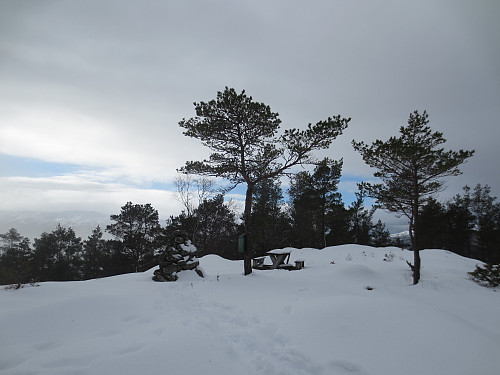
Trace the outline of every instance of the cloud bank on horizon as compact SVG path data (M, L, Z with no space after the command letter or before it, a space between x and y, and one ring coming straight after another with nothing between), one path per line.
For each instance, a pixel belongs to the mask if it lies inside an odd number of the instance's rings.
M173 199L172 183L177 169L187 161L206 157L209 151L195 140L184 137L177 121L194 116L193 102L213 99L226 85L243 91L280 113L283 127L302 127L337 114L353 117L348 129L322 156L344 159L342 187L345 194L352 193L356 181L371 179L372 172L350 145L352 138L369 142L394 136L414 109L429 111L431 128L444 132L448 148L476 149L476 154L462 169L465 174L449 181L446 195L458 193L464 185L489 184L494 195L500 195L500 175L496 167L500 129L497 123L500 94L500 4L495 0L470 3L465 1L369 2L314 1L305 3L259 0L247 3L220 0L210 1L161 2L155 1L20 2L9 0L0 4L0 190L5 210L45 210L80 209L114 213L127 201L152 204L164 216L180 212L180 204Z

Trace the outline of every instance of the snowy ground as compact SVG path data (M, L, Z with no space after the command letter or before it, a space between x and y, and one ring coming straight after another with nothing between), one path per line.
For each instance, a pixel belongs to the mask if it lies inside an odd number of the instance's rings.
M46 283L17 290L0 290L0 374L65 374L121 374L211 374L224 375L247 374L379 374L383 375L464 374L497 375L500 371L500 293L479 286L468 279L467 272L474 270L476 262L441 250L422 251L422 283L411 287L411 274L405 262L412 254L396 248L377 249L363 246L345 245L322 250L292 249L291 259L305 259L305 269L291 272L282 270L257 271L246 277L242 275L243 266L241 261L227 261L212 255L200 259L207 277L201 280L194 272L184 272L175 283L156 283L151 280L153 271L82 282Z

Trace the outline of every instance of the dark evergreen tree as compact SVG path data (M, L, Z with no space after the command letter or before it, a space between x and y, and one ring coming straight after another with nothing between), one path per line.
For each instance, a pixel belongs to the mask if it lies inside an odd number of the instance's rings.
M318 230L316 226L315 216L317 209L317 203L313 188L312 177L310 173L306 171L298 172L292 179L289 191L290 201L290 214L293 223L292 230L292 245L297 248L310 247L316 246L320 240L316 239Z
M35 277L35 281L45 281L49 280L53 277L55 265L57 261L55 251L54 253L53 236L47 232L43 232L39 238L35 238L34 243L33 265L34 269L33 270Z
M496 263L500 263L500 203L496 202L497 198L491 196L491 189L488 185L482 186L479 183L474 189L471 199L471 211L475 218L475 243L477 251L477 257L485 262Z
M122 205L120 214L109 216L115 223L107 226L106 230L122 242L123 246L122 252L128 259L136 272L143 271L154 266L154 259L155 251L160 245L157 240L161 232L158 213L150 204L135 204L128 202L123 207Z
M307 247L324 248L329 244L327 239L333 228L334 214L339 212L339 206L342 205L341 200L341 196L338 192L338 185L341 174L342 160L336 161L326 158L317 164L312 174L306 171L300 172L292 179L289 193L291 200L291 214L293 221L294 232L296 236L296 246L301 247Z
M82 245L81 238L77 236L72 228L64 228L59 223L57 227L52 233L43 232L39 238L35 238L33 259L37 281L65 281L78 280L83 278L83 274L81 269L82 261Z
M312 153L315 150L328 148L333 140L343 132L350 120L338 116L321 121L314 125L309 124L306 130L288 129L279 136L280 120L277 113L272 112L269 106L256 102L243 91L239 95L235 90L226 87L224 92L218 92L216 99L208 102L195 103L196 117L180 121L179 125L185 129L184 135L198 139L213 151L208 160L191 162L187 162L182 171L202 175L226 178L235 186L243 182L247 186L244 215L244 223L247 236L252 233L251 217L254 187L262 181L279 177L287 173L292 167L313 162ZM248 237L244 261L244 275L252 273L251 260L254 255L250 237Z
M312 175L313 189L316 195L316 200L319 207L318 214L320 240L320 244L319 248L323 248L327 246L327 235L330 228L328 228L327 219L328 214L332 211L333 206L341 203L341 195L338 191L338 184L340 179L343 162L342 160L337 161L326 158L317 164Z
M211 199L207 199L201 203L195 211L195 216L198 223L198 231L195 244L200 255L207 254L216 254L227 258L234 259L237 255L237 228L235 215L224 201L224 196L221 194Z
M99 225L92 232L88 239L83 242L83 271L83 275L85 279L89 279L101 277L105 274L105 266L109 263L106 242L103 238L103 233Z
M470 187L464 187L464 192L463 196L458 194L446 204L446 229L444 233L444 245L443 247L458 254L468 257L472 257L472 243L475 220L471 210L471 206Z
M103 272L102 277L104 277L122 274L136 272L136 267L130 258L130 254L124 250L124 243L120 240L114 239L105 241L105 253L108 255L104 257L103 262Z
M280 248L286 246L290 232L289 220L283 208L284 203L283 199L283 195L279 180L273 180L269 179L263 181L256 185L254 193L252 208L252 236L255 255L259 256L272 249Z
M372 226L370 233L370 245L376 247L383 247L390 246L392 242L391 240L390 233L387 229L384 223L379 219L376 224Z
M413 283L417 284L420 278L420 252L421 247L419 235L419 211L427 198L442 190L445 177L458 175L461 173L458 167L473 155L473 151L446 151L438 146L446 142L441 132L433 132L428 125L428 114L424 111L422 115L416 111L410 114L407 127L400 127L400 137L392 137L386 141L376 140L370 147L362 142L352 142L355 149L360 152L364 160L368 165L377 169L374 175L383 181L377 184L366 184L370 196L374 197L381 206L389 211L401 213L409 219L409 229L414 255L414 264L410 265L413 271Z
M427 249L438 249L445 248L445 238L447 230L447 219L446 210L443 204L439 203L435 198L430 197L421 208L419 214L419 227L421 247Z
M189 226L186 222L187 216L183 210L178 216L171 215L166 221L166 226L163 235L166 239L171 237L173 238L175 231L181 231L189 233Z
M494 264L490 263L483 266L477 265L474 271L468 273L470 276L470 278L481 285L488 287L492 287L492 288L500 286L500 264Z
M180 231L185 232L192 243L199 247L199 241L198 237L200 233L200 224L197 209L200 207L196 207L189 215L186 211L182 211L178 216L171 215L166 221L166 227L163 231L162 236L164 239L164 243L166 243L175 236L175 232Z
M349 243L352 243L352 237L350 231L350 212L341 201L339 201L334 203L329 207L329 211L327 215L327 221L328 225L326 238L328 246L332 246Z
M212 198L207 198L202 201L197 208L194 208L189 217L184 210L179 216L172 216L167 220L166 227L163 234L167 242L172 238L177 231L182 231L188 233L188 236L196 247L199 256L210 254L216 254L225 258L234 259L238 258L237 249L237 227L235 213L231 210L230 203L224 202L224 196L220 194Z
M0 285L11 284L15 284L19 287L23 284L30 282L32 278L31 260L32 252L30 246L30 242L28 238L21 236L15 228L12 228L4 234L0 234Z
M366 245L370 244L370 233L373 227L372 220L373 215L376 209L375 207L368 209L364 207L364 201L367 196L367 192L362 184L358 184L358 191L355 193L356 199L348 208L349 216L349 232L352 243Z

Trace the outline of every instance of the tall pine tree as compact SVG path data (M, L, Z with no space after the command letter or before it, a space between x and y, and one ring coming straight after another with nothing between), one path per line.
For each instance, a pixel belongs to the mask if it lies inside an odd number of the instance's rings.
M409 229L414 255L414 264L410 265L413 271L413 283L417 284L420 278L421 261L419 252L421 248L419 234L419 210L427 198L442 190L445 177L458 175L461 173L458 167L473 155L474 151L446 151L439 146L446 142L441 132L433 132L428 125L428 115L425 110L421 115L417 110L409 115L408 126L400 128L400 137L392 137L386 141L377 140L369 146L362 142L352 141L353 146L362 156L364 161L370 166L378 170L373 175L381 179L381 183L373 184L366 184L370 196L376 198L378 203L387 210L405 215L409 220Z
M276 178L288 173L293 166L313 163L312 151L328 148L334 139L343 132L350 120L336 116L319 122L314 125L309 124L306 130L288 129L278 136L281 121L278 116L268 105L256 102L243 91L239 95L234 89L226 87L223 92L218 92L216 99L208 102L195 103L196 117L180 120L179 125L185 129L184 135L196 138L213 151L208 160L187 162L182 170L191 173L228 179L235 186L242 183L246 184L246 192L244 216L245 231L248 237L252 234L251 219L253 193L256 185L264 180ZM252 273L251 260L254 255L250 236L245 250L244 265L244 275Z
M134 204L128 201L121 209L120 214L110 216L111 220L116 222L107 226L106 230L118 239L122 241L123 247L122 252L128 257L136 272L153 266L153 262L155 249L159 246L157 239L161 232L159 221L158 211L149 204Z
M334 228L332 228L334 219L333 215L339 212L338 208L341 204L341 196L338 190L338 186L343 162L325 158L317 164L312 173L305 171L300 172L293 178L289 192L291 200L291 211L296 239L296 245L299 247L310 247L323 248L328 245L328 238Z

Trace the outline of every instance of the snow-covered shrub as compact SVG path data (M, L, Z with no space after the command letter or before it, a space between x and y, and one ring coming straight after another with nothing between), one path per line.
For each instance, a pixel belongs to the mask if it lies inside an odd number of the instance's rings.
M474 271L467 273L470 275L471 279L483 286L494 287L500 286L500 264L486 264L483 268L476 264L476 268Z

